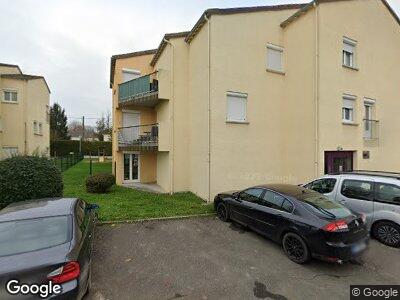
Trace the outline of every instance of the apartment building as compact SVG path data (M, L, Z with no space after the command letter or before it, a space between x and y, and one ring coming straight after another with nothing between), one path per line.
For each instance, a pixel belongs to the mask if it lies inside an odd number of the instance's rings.
M26 155L49 155L49 101L50 91L45 79L41 76L23 74L20 68L16 65L0 63L0 159L19 154Z
M118 55L111 57L110 86L113 92L113 148L114 170L118 184L135 182L157 184L166 192L191 191L210 202L218 192L271 182L303 183L325 173L358 169L400 171L399 115L400 111L400 20L385 0L317 0L307 4L301 4L206 10L190 31L165 35L157 49Z

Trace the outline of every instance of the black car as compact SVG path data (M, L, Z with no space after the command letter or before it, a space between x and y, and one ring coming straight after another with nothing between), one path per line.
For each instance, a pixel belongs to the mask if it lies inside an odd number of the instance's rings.
M96 210L98 206L94 204L87 204L84 200L73 198L58 198L27 201L12 204L0 211L0 299L34 299L54 297L58 299L81 299L90 288L91 280L91 258L93 234L97 215ZM45 290L47 285L47 291L40 294L38 288ZM59 288L53 290L54 286Z
M366 249L369 242L369 236L365 221L365 216L355 214L345 207L314 191L293 185L277 184L275 185L265 185L253 187L237 192L230 192L218 194L215 198L215 207L218 217L223 221L233 220L254 230L281 244L286 255L293 261L297 263L305 263L313 257L332 262L340 262L352 260L358 256Z

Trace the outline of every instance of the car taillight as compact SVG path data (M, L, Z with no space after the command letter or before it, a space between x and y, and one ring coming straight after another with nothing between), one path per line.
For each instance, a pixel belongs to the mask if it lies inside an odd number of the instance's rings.
M80 267L78 262L72 261L48 274L47 277L50 280L54 283L58 284L70 281L79 277L80 273Z
M348 226L345 220L339 220L330 223L323 227L323 231L324 230L328 232L335 232L339 230L343 230L348 229Z

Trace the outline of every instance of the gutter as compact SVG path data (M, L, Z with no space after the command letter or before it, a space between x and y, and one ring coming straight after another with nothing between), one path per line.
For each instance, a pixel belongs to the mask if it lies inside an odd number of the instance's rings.
M174 184L174 177L173 179L174 173L174 101L175 103L174 94L174 46L170 41L165 38L164 37L163 42L164 42L172 47L171 70L171 97L170 101L171 105L170 116L171 126L170 139L171 137L170 158L170 194L173 194Z
M207 23L208 33L208 50L207 48L208 54L208 202L211 202L211 130L211 89L211 77L210 79L211 73L211 60L210 56L211 50L210 38L211 30L211 25L210 20L205 13L204 17Z
M318 3L314 1L313 5L315 9L315 52L316 53L315 58L315 176L318 177L319 171L319 72L320 74L319 65L319 10Z

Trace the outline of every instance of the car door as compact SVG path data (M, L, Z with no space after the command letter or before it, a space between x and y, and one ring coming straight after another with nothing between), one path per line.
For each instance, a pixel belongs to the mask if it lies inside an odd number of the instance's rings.
M288 212L287 211L289 205L290 207L290 202L286 198L279 194L270 190L265 190L264 194L262 195L261 200L256 206L254 213L256 224L256 228L255 230L275 240L280 233L286 222L285 216Z
M400 186L396 184L392 183L388 183L376 182L375 185L374 213L374 221L384 219L393 221L400 225Z
M234 202L231 206L231 210L232 218L239 222L244 224L252 228L255 226L255 222L254 211L255 207L259 201L264 191L262 188L249 188L239 193Z
M365 214L367 219L367 223L371 224L373 219L374 211L374 183L372 179L365 180L353 178L343 178L340 184L341 184L336 197L336 201L337 201L353 211L357 213L361 213Z
M332 200L335 200L335 195L336 197L335 191L335 187L337 183L337 179L335 178L325 177L316 180L304 186L305 187L309 189L311 189L325 195L326 196Z

